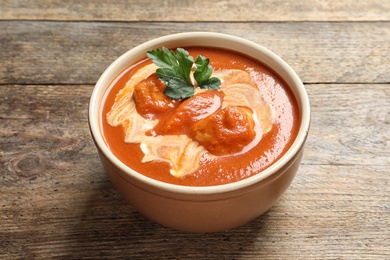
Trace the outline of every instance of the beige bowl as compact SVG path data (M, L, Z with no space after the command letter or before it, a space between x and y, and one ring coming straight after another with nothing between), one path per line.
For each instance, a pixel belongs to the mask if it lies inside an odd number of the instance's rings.
M132 206L145 216L165 226L184 231L195 232L215 232L233 228L245 224L264 213L277 201L290 185L298 169L302 156L304 144L309 131L310 119L310 108L307 93L301 81L294 71L280 58L270 51L253 42L233 36L218 33L196 32L190 32L170 35L155 39L142 44L125 53L110 65L97 82L91 97L89 108L89 125L104 168L116 189ZM130 65L146 56L148 50L159 48L163 46L170 48L192 46L196 45L227 48L244 53L266 64L284 79L293 91L299 106L301 118L301 124L297 137L288 151L274 164L259 174L237 182L217 186L201 187L191 187L169 184L146 177L128 167L115 157L105 143L101 131L100 117L103 95L114 78Z

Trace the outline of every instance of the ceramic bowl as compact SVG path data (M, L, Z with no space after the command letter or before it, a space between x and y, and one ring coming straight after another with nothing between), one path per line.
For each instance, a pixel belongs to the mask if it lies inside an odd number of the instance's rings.
M300 79L290 66L274 53L258 44L245 39L225 34L204 32L191 32L168 35L146 42L128 51L113 62L100 77L94 89L90 100L89 111L89 126L103 166L113 184L118 191L135 209L148 218L162 225L183 231L192 232L215 232L238 227L258 217L271 208L287 189L295 176L301 161L305 141L308 134L310 122L310 107L307 93ZM301 119L298 135L289 150L274 164L260 173L246 179L232 183L217 186L201 187L192 187L169 184L146 177L123 164L108 148L102 136L100 116L103 95L110 84L122 71L135 62L145 57L146 51L162 47L173 48L197 45L223 48L235 50L250 56L264 63L277 73L288 85L292 90L298 103Z

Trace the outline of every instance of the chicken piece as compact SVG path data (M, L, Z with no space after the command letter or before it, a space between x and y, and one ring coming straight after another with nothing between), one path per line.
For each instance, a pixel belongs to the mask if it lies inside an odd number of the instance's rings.
M213 76L220 78L222 82L220 89L225 93L225 97L224 101L223 108L227 106L247 106L251 108L255 113L259 122L261 123L263 133L267 133L271 130L273 122L273 113L271 108L264 100L261 94L257 85L252 81L251 76L248 72L241 70L234 70L224 70L216 71Z
M195 123L192 128L191 137L198 142L208 151L212 154L219 156L232 154L240 152L255 139L256 135L255 126L255 122L252 115L253 113L250 108L243 106L229 106Z
M110 111L106 117L109 124L113 126L118 126L129 120L133 120L134 114L136 114L139 116L136 110L133 98L132 98L135 84L136 85L155 72L157 68L157 66L153 64L150 64L138 70L130 79L126 84L124 88L122 88L116 96L115 102Z
M166 85L160 81L156 73L153 73L148 77L134 86L133 97L134 102L138 113L145 118L150 119L155 119L159 115L165 113L174 108L175 101L166 96L163 92Z
M214 90L207 90L209 91L202 92L182 102L170 117L166 121L162 127L160 132L163 134L186 134L185 131L187 129L195 122L200 120L210 115L216 111L221 108L224 95L224 93L220 91Z

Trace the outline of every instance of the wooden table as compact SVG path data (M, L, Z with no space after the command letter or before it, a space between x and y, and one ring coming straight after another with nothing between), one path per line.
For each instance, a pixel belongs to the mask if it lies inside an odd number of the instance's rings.
M0 259L83 258L162 259L390 259L390 4L389 0L285 1L278 0L258 1L241 0L209 1L205 0L115 1L92 0L82 1L38 0L34 1L0 0ZM90 94L99 76L112 61L132 47L156 37L184 31L208 31L232 34L257 42L278 54L294 68L307 87L312 107L312 125L301 167L291 187L278 203L265 214L247 225L220 233L202 234L188 234L163 227L145 218L125 203L112 186L102 168L88 129L87 111Z

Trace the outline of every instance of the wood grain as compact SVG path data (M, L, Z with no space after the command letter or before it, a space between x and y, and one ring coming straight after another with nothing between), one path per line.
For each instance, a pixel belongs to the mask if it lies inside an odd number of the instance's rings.
M243 0L237 1L233 0L217 1L200 0L196 1L184 0L179 1L173 0L162 0L157 2L152 0L106 1L102 0L82 1L40 0L30 1L16 0L10 1L0 0L0 18L8 20L47 20L122 21L173 21L178 22L207 21L242 22L265 21L355 21L387 21L390 17L390 1L372 0L368 1L362 0L333 0L329 1L313 0L291 1L273 0L257 1Z
M305 157L309 162L318 164L349 165L382 165L384 168L390 166L390 151L389 147L390 141L390 89L388 84L382 84L378 85L370 84L350 84L348 85L321 84L317 85L310 85L308 91L311 103L311 109L313 110L311 132L307 145L307 156Z
M390 2L381 0L293 1L271 0L259 1L239 0L207 1L143 0L84 1L36 0L0 0L0 259L287 259L390 259L390 55ZM227 33L249 39L270 49L287 61L304 81L311 101L312 123L301 167L292 185L278 203L265 214L244 226L228 231L210 234L188 234L162 227L139 214L118 195L103 170L89 131L87 118L89 98L95 83L106 67L117 57L138 44L156 37L186 31L207 31Z
M248 24L240 23L225 23L221 24L207 23L191 23L187 24L173 23L105 23L62 22L0 21L1 40L0 65L0 84L14 83L19 84L94 84L107 66L123 53L141 43L159 36L180 32L201 30L228 33L254 41L275 52L292 66L305 83L390 83L390 76L388 72L390 41L383 35L390 35L390 26L385 22L371 23L253 23Z
M313 123L301 168L291 187L279 202L265 215L238 229L212 234L187 234L164 228L144 218L124 202L114 190L102 169L89 133L87 122L87 104L93 85L28 85L1 86L0 91L0 111L2 126L0 130L1 149L0 194L1 219L0 242L3 246L0 257L8 259L52 257L69 258L114 258L118 256L153 259L222 259L251 259L261 257L284 259L299 258L306 259L310 258L383 259L390 254L390 247L384 246L390 234L389 210L390 192L388 168L390 164L389 149L389 105L390 85L342 84L308 85L307 89L312 101Z

